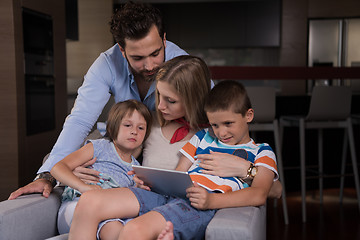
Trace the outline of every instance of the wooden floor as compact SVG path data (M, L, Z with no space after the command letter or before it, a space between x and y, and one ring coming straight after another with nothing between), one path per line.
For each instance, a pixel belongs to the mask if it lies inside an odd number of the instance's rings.
M339 189L328 189L324 191L324 203L320 206L318 191L309 191L307 197L307 222L302 224L301 207L301 197L300 193L288 193L287 199L289 219L289 225L285 225L284 222L281 200L277 202L276 208L272 200L268 200L267 213L267 240L283 240L288 239L295 240L299 239L303 240L338 239L360 240L360 214L355 189L345 189L344 201L342 205L339 202Z

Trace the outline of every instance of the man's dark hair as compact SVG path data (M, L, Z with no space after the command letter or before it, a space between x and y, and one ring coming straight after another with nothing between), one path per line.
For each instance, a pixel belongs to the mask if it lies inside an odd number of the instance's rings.
M137 3L130 1L125 4L121 8L116 10L110 22L111 27L110 32L112 33L115 40L122 48L125 48L125 39L138 40L144 38L149 32L151 27L154 25L156 26L160 36L162 39L164 36L164 30L162 16L160 10L147 3Z

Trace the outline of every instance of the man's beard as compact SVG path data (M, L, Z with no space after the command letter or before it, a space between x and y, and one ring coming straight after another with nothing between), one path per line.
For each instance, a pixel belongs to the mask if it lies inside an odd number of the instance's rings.
M145 71L147 70L139 71L139 72L134 69L130 64L129 59L128 61L127 57L125 53L126 60L127 58L128 66L131 72L136 78L140 78L146 82L150 82L154 81L155 76L158 71L161 68L159 67L154 68L152 71ZM150 76L146 74L148 72L153 72L155 73ZM165 53L164 56L163 62L165 62Z
M150 71L148 71L144 70L139 72L135 71L136 70L132 68L130 64L128 64L130 70L134 76L136 78L140 78L146 82L150 82L154 81L154 78L159 69L159 67L155 68L151 71L150 72L154 72L155 73L151 75L145 74L148 72Z

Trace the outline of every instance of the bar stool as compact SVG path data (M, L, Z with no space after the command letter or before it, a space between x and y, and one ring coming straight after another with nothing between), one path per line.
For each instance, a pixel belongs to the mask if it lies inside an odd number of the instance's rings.
M299 127L300 143L300 160L301 182L302 210L302 218L303 222L306 222L306 181L305 146L305 129L318 129L318 159L319 165L318 170L320 199L320 203L322 203L323 186L323 139L322 134L324 129L343 128L345 140L344 142L349 141L356 190L358 199L359 209L360 211L360 203L359 199L360 193L359 180L356 157L355 147L354 143L353 132L350 115L351 105L351 90L349 87L327 86L317 86L313 89L308 116L282 116L280 119L280 125L281 139L283 139L283 133L284 127Z
M278 121L275 117L276 101L276 95L275 88L271 87L262 87L246 87L247 91L253 107L255 113L254 118L251 124L249 124L249 128L250 132L267 131L273 131L275 143L277 164L280 179L283 187L282 192L282 202L285 225L289 223L287 207L285 187L285 181L284 176L281 149L280 138L279 125Z
M348 140L345 134L344 138L343 153L342 158L341 173L340 190L340 194L339 199L341 204L343 201L344 183L345 182L346 170L346 162L347 154ZM360 125L360 114L355 114L351 115L351 123L354 125ZM358 197L359 199L359 196Z

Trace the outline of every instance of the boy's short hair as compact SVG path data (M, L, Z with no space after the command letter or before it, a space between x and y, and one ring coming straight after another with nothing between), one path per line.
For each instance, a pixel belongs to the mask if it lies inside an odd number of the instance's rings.
M244 86L240 83L236 81L230 80L226 80L218 83L214 87L210 92L205 103L205 107L204 108L205 112L209 112L224 111L230 110L236 113L240 113L243 117L250 108L252 108L251 103L246 90Z
M164 38L164 29L162 16L160 10L147 3L133 2L129 1L114 13L110 22L110 30L115 40L121 47L125 49L125 39L138 40L144 38L149 32L152 26L155 25L157 28L160 38Z
M150 112L146 106L142 103L138 101L134 100L126 100L126 101L115 103L117 104L113 105L109 112L106 127L106 136L112 141L116 140L119 130L119 128L123 118L128 115L132 115L135 110L139 112L144 118L146 122L146 133L144 138L144 142L150 134L152 123L152 117Z

